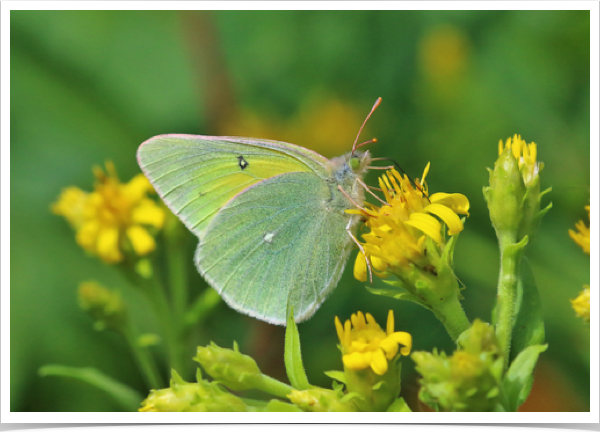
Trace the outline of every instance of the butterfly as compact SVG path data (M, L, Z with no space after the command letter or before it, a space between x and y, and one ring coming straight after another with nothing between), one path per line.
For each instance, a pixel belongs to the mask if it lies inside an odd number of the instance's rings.
M233 309L273 324L285 325L287 309L292 305L296 323L311 317L338 283L354 243L359 244L354 235L361 216L345 212L364 203L364 176L372 161L369 151L358 151L357 147L377 141L375 139L356 145L359 136L348 154L330 159L300 146L277 141L238 137L168 134L153 137L141 144L137 153L138 164L164 202L199 239L194 261L198 271ZM379 97L359 131L359 135L366 122L380 102Z

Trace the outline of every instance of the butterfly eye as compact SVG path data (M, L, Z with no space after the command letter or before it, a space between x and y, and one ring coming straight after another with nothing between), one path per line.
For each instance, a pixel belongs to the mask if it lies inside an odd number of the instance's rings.
M358 169L360 165L360 161L358 157L354 156L352 157L351 157L349 161L349 165L351 168L354 171Z

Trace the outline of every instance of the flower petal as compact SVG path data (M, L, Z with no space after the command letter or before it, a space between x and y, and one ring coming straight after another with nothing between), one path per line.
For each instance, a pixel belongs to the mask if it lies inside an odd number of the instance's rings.
M441 204L452 209L455 213L469 215L468 211L470 207L470 203L465 195L457 193L450 194L446 193L434 193L430 198L431 203Z
M336 331L341 344L343 345L345 341L344 334L344 330L342 325L338 317L336 315L335 320Z
M412 348L412 337L409 333L405 332L396 332L389 336L391 338L403 346L400 351L402 355L407 356L409 355Z
M138 256L143 256L151 252L155 249L156 245L154 238L149 234L147 230L142 227L138 225L133 225L126 230L126 233L132 245L135 252Z
M370 364L373 371L378 375L383 375L387 372L388 368L388 363L386 358L382 350L378 349L373 353L372 360Z
M97 238L96 251L99 257L104 261L108 263L113 263L120 262L123 258L118 246L119 234L117 228L104 228L99 231Z
M426 212L433 214L437 216L444 221L448 228L448 234L453 235L457 234L462 231L464 227L457 214L449 208L443 205L439 204L432 204L425 208Z
M441 226L440 222L432 216L424 213L411 213L409 221L404 222L405 225L411 226L421 231L433 239L436 243L440 243L442 239L440 234Z
M373 356L371 352L360 353L358 352L353 352L353 353L345 355L342 358L344 365L348 368L354 370L358 370L367 368L370 364Z
M367 268L366 259L362 251L359 251L355 260L354 271L354 277L361 282L365 282L367 279Z
M135 223L149 225L153 226L159 229L163 226L165 218L165 214L164 210L154 203L156 202L149 199L142 200L138 206L133 209L132 214L132 221Z
M381 349L385 352L387 359L390 360L395 357L398 351L399 347L399 346L398 342L394 340L395 339L391 337L387 337L387 338L381 341L380 344Z

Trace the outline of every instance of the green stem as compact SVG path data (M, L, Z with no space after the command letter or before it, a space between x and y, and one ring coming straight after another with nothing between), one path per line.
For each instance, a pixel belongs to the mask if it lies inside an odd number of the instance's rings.
M169 288L173 301L172 308L174 316L178 325L178 330L181 331L184 325L183 320L186 311L188 300L188 289L187 264L189 259L186 254L185 241L186 237L183 235L181 222L177 221L172 223L168 230L165 230L166 254L168 262L168 268Z
M130 347L135 358L140 367L145 380L150 389L160 389L164 387L163 383L153 358L149 353L147 349L140 347L137 341L137 333L131 324L123 329L122 333Z
M181 354L181 345L171 312L169 308L169 301L163 288L158 282L154 276L149 282L147 291L160 323L166 336L166 342L170 369L175 369L176 371L183 372L183 362Z
M183 364L180 353L180 346L175 328L173 324L173 319L169 305L169 300L162 285L153 270L150 277L146 278L137 273L133 263L123 263L121 267L125 275L136 288L140 289L142 293L146 296L157 318L162 331L165 336L167 352L169 363L169 370L174 369L180 371Z
M259 385L257 385L257 389L269 394L286 399L287 399L287 395L291 393L294 389L294 388L284 383L266 375L262 375L262 379Z
M510 357L511 340L514 322L514 314L521 263L524 248L528 241L528 237L526 235L521 242L515 243L512 238L505 237L500 239L500 246L501 260L497 294L496 333L499 345L504 355L504 370L507 370Z
M212 288L206 288L196 299L184 316L184 323L187 329L198 324L206 318L208 317L209 312L213 310L216 305L220 303L221 296Z
M471 326L471 325L467 317L457 296L449 297L445 302L435 305L433 311L435 315L445 327L452 340L456 343L459 336Z

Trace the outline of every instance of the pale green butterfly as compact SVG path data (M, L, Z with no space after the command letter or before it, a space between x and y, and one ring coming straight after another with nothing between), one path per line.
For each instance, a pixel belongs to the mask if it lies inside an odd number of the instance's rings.
M354 235L360 216L344 212L364 203L363 177L372 160L369 152L355 151L358 147L376 141L372 140L357 146L356 140L350 153L329 160L315 152L293 144L268 140L235 137L168 134L154 137L144 142L138 149L137 156L140 167L166 204L200 240L194 258L199 272L233 309L273 324L285 325L288 307L293 306L296 323L310 318L338 283L354 242L358 243ZM380 102L379 98L368 115L366 121Z

